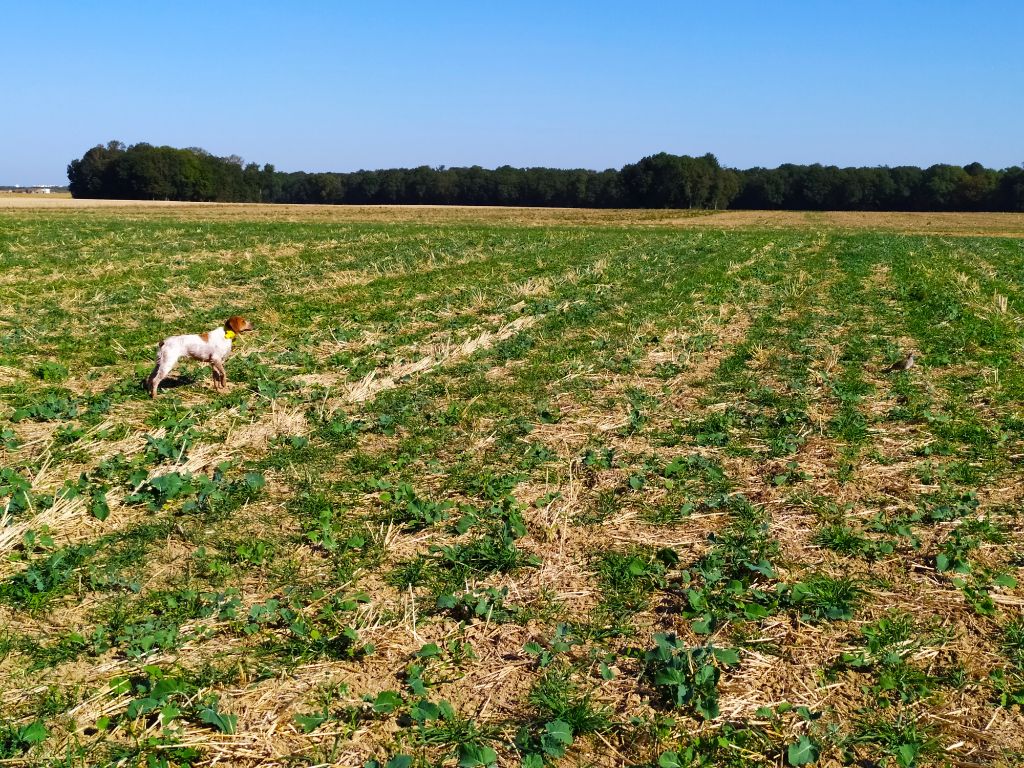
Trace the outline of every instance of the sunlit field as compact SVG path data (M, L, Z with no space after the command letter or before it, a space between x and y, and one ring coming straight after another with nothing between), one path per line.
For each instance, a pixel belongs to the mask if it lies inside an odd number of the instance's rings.
M132 204L6 198L0 202L0 761L3 765L560 766L1016 766L1024 762L1024 471L1024 283L1024 215L619 211ZM152 401L140 385L164 336L211 330L236 313L254 322L227 362L228 388L215 391L208 367L184 362ZM914 350L909 370L887 370Z

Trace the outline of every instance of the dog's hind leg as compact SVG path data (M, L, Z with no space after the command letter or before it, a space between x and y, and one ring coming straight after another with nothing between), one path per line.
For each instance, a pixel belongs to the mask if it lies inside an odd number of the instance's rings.
M151 398L155 398L160 382L169 375L170 372L178 361L178 355L170 354L166 352L166 348L162 347L158 353L158 361L156 366L147 380L147 386Z

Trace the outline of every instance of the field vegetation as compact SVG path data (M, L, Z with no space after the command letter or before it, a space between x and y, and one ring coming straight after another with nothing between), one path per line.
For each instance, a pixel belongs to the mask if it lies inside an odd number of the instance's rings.
M1024 544L1022 313L1024 250L1020 217L863 219L805 215L514 211L75 205L71 203L0 208L0 765L81 765L654 766L1015 766L1024 762ZM153 401L140 386L164 335L211 329L236 313L256 324L227 362L229 388L215 391L207 369L186 363ZM919 363L905 372L886 369L913 349Z

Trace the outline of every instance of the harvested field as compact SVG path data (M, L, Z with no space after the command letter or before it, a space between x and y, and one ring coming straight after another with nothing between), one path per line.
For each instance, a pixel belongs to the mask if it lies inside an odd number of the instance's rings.
M310 222L397 223L437 225L452 224L536 227L588 227L592 226L721 229L821 229L945 235L1024 237L1024 213L1007 213L815 211L740 211L535 208L491 206L484 207L423 205L417 206L333 205L261 205L245 203L184 203L159 201L76 200L65 197L13 196L0 198L0 209L27 215L38 213L47 215L55 210L130 218L168 217L185 220L278 221Z
M216 205L0 198L0 765L255 765L1016 766L1024 761L1024 484L1024 215L735 212ZM232 313L255 322L227 363L228 389L214 390L207 368L183 363L153 401L140 388L159 338L214 328ZM913 350L917 361L907 371L888 368Z

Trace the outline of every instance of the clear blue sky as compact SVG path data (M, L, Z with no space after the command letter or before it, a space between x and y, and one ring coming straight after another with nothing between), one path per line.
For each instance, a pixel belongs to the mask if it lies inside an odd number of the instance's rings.
M203 147L216 155L235 155L283 170L334 171L417 165L496 165L613 168L659 151L686 154L714 153L731 167L819 162L844 166L981 162L998 168L1024 163L1024 3L1007 1L838 2L489 2L236 2L232 0L107 2L0 0L1 67L0 184L66 183L65 166L90 147L109 140Z

